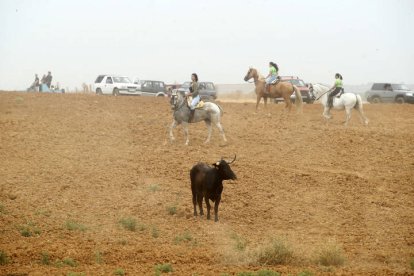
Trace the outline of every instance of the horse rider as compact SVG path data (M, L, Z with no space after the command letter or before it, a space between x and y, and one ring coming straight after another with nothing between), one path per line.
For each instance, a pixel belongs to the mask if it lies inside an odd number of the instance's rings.
M190 88L190 93L187 94L187 96L192 96L192 100L190 106L190 114L188 122L191 122L194 116L196 106L197 106L200 101L199 91L198 76L195 72L191 76L192 83L191 84Z
M343 89L343 79L341 74L340 73L336 73L335 76L335 82L333 86L330 90L332 91L328 96L328 107L329 109L333 107L333 97L339 94Z
M266 77L265 93L268 93L268 86L274 81L278 78L278 73L279 69L276 63L272 62L269 62L269 73Z

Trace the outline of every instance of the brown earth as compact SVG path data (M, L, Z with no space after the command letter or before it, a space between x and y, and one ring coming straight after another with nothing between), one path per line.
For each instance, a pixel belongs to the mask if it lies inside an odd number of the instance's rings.
M8 255L8 263L0 266L0 275L65 275L69 272L83 272L87 275L113 275L116 268L122 268L127 275L153 275L156 264L171 263L175 275L216 275L270 269L286 275L295 275L306 270L314 274L361 275L413 275L410 264L414 256L414 105L365 105L366 113L371 120L368 128L361 125L355 112L348 128L342 126L344 112L334 112L334 119L327 125L321 117L322 108L318 105L305 105L303 115L282 115L283 105L270 105L271 116L262 110L255 115L253 103L221 103L225 113L222 120L229 142L224 146L215 128L210 145L203 144L206 134L205 124L191 125L190 130L190 145L186 147L181 126L176 131L177 142L168 144L167 129L171 122L170 108L166 100L144 97L118 97L72 94L46 94L0 93L0 250ZM198 161L215 162L222 156L230 158L236 153L238 159L232 166L239 180L225 182L218 223L192 216L191 192L189 186L189 169ZM293 259L286 265L261 266L255 260L255 253L273 237L279 237L289 244L294 253ZM325 267L315 263L316 255L328 242L343 248L345 263L339 267ZM138 224L136 232L123 229L119 222L122 218L135 218ZM58 262L70 257L78 263L75 268ZM87 228L82 230L69 230L69 221ZM48 253L51 264L41 264L41 253Z

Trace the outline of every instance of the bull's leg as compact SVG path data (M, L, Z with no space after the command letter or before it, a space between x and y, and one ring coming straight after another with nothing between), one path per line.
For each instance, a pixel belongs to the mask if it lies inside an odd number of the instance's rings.
M198 194L197 197L197 201L199 206L200 216L203 216L204 214L202 205L203 197L202 195Z
M197 198L196 193L193 193L192 197L194 209L194 216L197 216L196 205L197 201L196 203Z
M227 143L227 140L225 135L224 130L220 122L218 121L216 124L216 126L219 130L222 137L225 143Z
M209 143L210 141L212 130L211 121L209 120L205 120L206 125L208 129L208 134L207 138L204 143Z
M169 134L170 138L170 142L172 142L176 139L175 138L173 134L173 129L176 129L174 128L178 125L177 124L176 120L173 120L173 122L170 127L170 131Z
M208 198L206 197L205 196L205 201L207 208L207 218L209 221L211 217L210 216L210 212L211 206Z
M215 202L214 210L215 214L215 222L219 221L218 220L218 209L221 198L221 196L218 196L218 197Z

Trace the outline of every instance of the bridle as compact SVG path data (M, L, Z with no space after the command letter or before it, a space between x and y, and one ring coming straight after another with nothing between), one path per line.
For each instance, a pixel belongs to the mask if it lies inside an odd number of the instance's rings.
M250 78L253 78L253 81L246 80L246 82L249 83L255 83L255 85L258 80L258 77L254 78L256 77L251 76ZM253 68L250 68L246 76L250 76L251 72L252 72ZM246 77L244 78L246 79Z
M315 101L319 100L321 97L330 92L330 89L327 90L327 91L323 93L318 97L317 98L315 97L316 98ZM312 93L314 96L313 90L314 92L313 86L313 84L311 90L312 88Z
M179 99L179 96L177 95L177 91L173 91L171 97L172 97L172 101L171 105L174 107L172 109L175 111L180 110L187 102L184 98L180 104L178 103Z

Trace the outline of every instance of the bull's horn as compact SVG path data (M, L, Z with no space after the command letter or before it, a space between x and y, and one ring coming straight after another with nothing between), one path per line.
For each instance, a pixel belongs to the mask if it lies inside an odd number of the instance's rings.
M230 162L226 161L228 164L232 164L236 159L236 155L235 153L234 159Z

